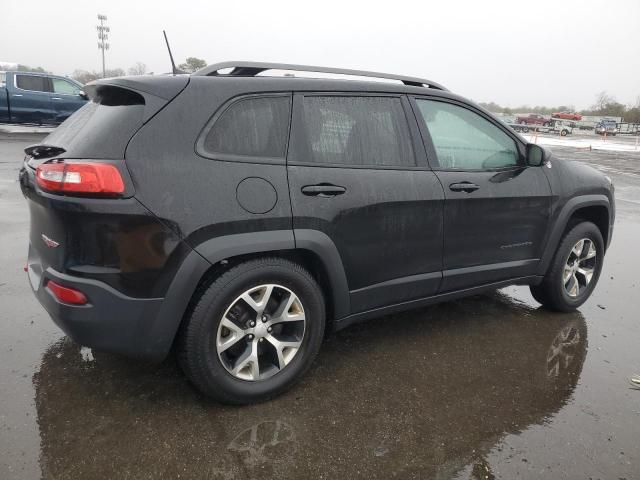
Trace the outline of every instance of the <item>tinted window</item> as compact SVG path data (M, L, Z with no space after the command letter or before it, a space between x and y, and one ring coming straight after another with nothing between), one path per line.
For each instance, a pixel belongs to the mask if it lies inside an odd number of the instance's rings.
M66 80L53 78L52 80L53 88L54 93L76 95L79 93L80 89L78 86Z
M6 74L1 72L0 73L0 87L4 87L5 86L6 78Z
M507 167L517 165L519 156L515 141L503 131L493 124L479 115L465 108L448 103L426 100L417 100L418 107L426 123L437 153L439 165L444 168L477 170Z
M206 135L203 145L204 150L210 154L221 154L258 157L283 158L285 154L290 115L290 96L279 96L277 97L250 97L232 103L217 119L211 129Z
M144 98L139 94L122 88L110 86L105 86L96 89L93 99L77 110L47 137L48 144L63 148L68 152L73 152L74 156L89 158L122 158L128 141L143 124L145 108Z
M302 118L305 134L296 141L296 155L299 161L327 164L336 164L360 166L415 166L415 161L407 123L402 105L399 98L382 97L304 96Z
M46 77L26 75L17 75L16 77L17 87L24 90L47 92L48 90Z

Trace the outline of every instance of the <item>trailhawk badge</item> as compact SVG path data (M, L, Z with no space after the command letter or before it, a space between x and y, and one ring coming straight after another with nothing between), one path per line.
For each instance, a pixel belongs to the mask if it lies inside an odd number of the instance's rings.
M41 237L44 242L47 246L51 248L55 248L59 246L59 242L56 241L50 238L44 234L41 234Z

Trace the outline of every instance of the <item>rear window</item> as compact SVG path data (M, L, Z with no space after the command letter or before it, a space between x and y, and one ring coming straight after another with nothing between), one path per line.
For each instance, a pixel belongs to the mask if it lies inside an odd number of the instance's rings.
M291 100L289 95L248 97L235 101L213 119L212 123L205 129L204 136L199 142L198 147L199 153L212 157L241 157L283 159L285 155L289 125Z
M16 75L16 83L17 87L24 90L44 92L49 92L47 77L28 75Z
M143 97L138 93L122 88L110 86L106 86L98 89L92 100L84 105L53 131L42 143L64 148L68 155L83 158L107 158L119 159L124 158L124 151L129 140L142 125L145 111L145 102Z
M301 123L295 130L294 155L297 162L354 166L383 166L410 167L415 166L415 159L407 122L400 99L395 97L343 96L306 96L303 101Z

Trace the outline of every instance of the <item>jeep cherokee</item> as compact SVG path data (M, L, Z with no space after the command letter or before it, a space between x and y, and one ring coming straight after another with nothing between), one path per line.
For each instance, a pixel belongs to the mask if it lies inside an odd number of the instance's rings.
M160 361L173 349L186 375L199 390L221 402L240 404L265 400L288 389L310 367L326 333L366 319L515 284L529 285L534 298L551 310L572 311L586 301L598 281L614 223L613 186L608 178L586 165L555 159L550 152L526 141L485 110L429 80L370 72L294 65L228 62L210 66L189 76L142 76L99 80L85 87L91 100L38 145L28 146L19 181L29 205L31 221L27 271L33 291L50 316L75 342L101 350ZM281 71L329 76L333 78L301 78Z

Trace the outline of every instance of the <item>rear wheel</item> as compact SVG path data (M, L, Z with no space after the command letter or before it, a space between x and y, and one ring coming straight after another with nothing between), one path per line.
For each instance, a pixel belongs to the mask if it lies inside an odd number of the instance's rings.
M597 226L590 222L582 222L573 227L564 237L559 246L549 270L540 285L530 287L532 295L537 301L547 308L554 310L566 312L573 311L583 304L590 296L598 280L602 267L604 252L604 244L602 236Z
M204 290L186 319L180 334L178 348L178 359L189 380L203 393L223 403L242 404L263 401L283 392L296 383L310 366L319 350L324 333L325 319L324 301L319 287L311 275L298 264L279 258L265 258L240 264L219 277Z

